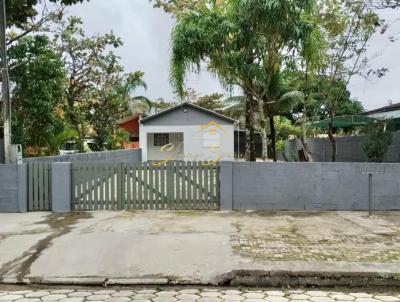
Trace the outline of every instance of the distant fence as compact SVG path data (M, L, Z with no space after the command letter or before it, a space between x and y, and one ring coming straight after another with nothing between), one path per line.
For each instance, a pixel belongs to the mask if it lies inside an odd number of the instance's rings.
M37 162L104 162L108 163L127 162L140 162L142 158L141 153L141 149L135 149L133 150L124 150L108 151L98 152L82 153L65 155L40 157L24 158L24 163Z
M368 162L368 159L362 149L362 147L366 140L366 137L362 136L349 136L345 137L336 137L337 151L336 162ZM327 138L309 138L307 141L308 146L312 155L314 162L330 162L332 157L332 146L330 140ZM400 132L395 132L393 136L393 141L388 151L385 155L384 160L385 163L400 163ZM294 139L295 140L290 140L286 143L286 147L284 152L286 157L289 161L293 161L298 158L298 151L304 148L300 140ZM283 160L282 156L280 159Z
M221 166L221 207L226 209L247 210L292 210L296 211L311 210L368 210L369 190L369 176L365 173L369 171L373 173L380 171L372 177L372 209L377 211L390 210L400 210L400 164L337 163L267 163L223 162Z

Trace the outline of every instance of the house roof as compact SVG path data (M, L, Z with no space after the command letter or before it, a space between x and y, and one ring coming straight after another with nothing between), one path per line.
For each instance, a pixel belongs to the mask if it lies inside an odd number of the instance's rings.
M363 113L363 115L373 117L382 120L386 120L391 119L400 118L400 103L397 103L389 105L383 107L368 111Z
M140 115L136 115L138 114L134 115L133 115L120 120L120 121L117 122L118 125L121 125L136 119L140 117Z
M363 113L363 115L368 115L377 113L388 112L400 110L400 103L397 103L393 104L382 107L372 110L368 111Z
M234 123L237 121L236 120L216 112L199 106L192 103L186 102L185 102L175 106L162 111L148 117L144 118L140 121L142 124L155 119L161 116L165 115L169 113L177 110L184 107L190 107L194 109L205 113L230 122Z

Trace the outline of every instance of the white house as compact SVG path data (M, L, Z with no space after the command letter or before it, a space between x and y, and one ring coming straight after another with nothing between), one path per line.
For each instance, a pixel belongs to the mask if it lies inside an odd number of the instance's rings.
M142 150L142 161L155 160L173 160L196 161L234 161L234 130L236 121L230 118L225 116L190 103L183 103L176 106L143 119L140 122L140 146Z

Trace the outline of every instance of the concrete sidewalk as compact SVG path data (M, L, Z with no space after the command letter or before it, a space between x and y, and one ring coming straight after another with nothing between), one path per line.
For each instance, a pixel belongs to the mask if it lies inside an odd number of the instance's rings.
M298 285L333 285L398 284L400 277L400 213L381 213L369 218L362 212L323 212L319 213L289 212L268 213L210 212L107 212L73 213L66 215L42 213L14 214L0 214L0 281L7 283L22 282L97 284L218 284L271 285L287 284Z

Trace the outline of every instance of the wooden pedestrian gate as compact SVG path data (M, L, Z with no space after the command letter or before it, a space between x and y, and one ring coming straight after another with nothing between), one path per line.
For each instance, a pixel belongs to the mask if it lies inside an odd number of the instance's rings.
M28 164L28 211L48 211L52 209L51 204L52 204L51 183L51 162L32 162Z
M182 162L176 161L161 165L157 163L120 163L116 164L96 163L73 163L72 180L72 209L87 211L94 210L169 210L198 210L202 209L215 210L219 209L219 166L212 165L200 162Z

